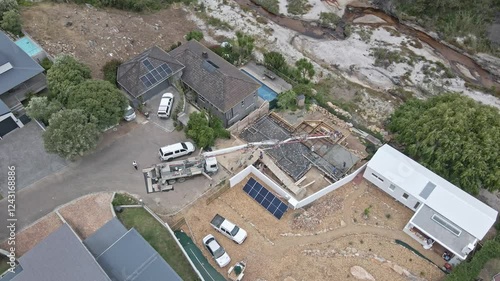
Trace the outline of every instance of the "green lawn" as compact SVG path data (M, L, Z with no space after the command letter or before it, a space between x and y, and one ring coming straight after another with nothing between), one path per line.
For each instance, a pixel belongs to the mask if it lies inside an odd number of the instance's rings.
M143 208L124 208L123 213L116 213L121 222L129 229L134 227L168 263L184 281L199 280L197 275L190 265L188 261L178 246L175 240L165 228Z
M134 198L128 195L129 194L116 193L112 203L113 206L126 205L135 205L139 204L137 200Z

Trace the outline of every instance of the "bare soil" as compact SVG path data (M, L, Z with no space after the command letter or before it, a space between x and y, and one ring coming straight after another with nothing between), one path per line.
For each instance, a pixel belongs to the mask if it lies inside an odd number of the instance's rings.
M77 59L85 63L91 68L93 77L102 78L101 68L108 61L112 59L126 60L138 54L155 45L167 50L173 44L178 41L184 42L184 35L195 28L194 23L186 19L186 13L182 9L173 7L149 14L141 14L112 9L102 9L90 8L84 5L42 2L30 7L24 8L22 12L22 19L26 30L52 57L64 53L74 55Z
M106 193L92 194L81 198L60 209L59 212L67 222L80 237L83 240L87 238L106 223L114 217L111 210L112 193Z
M400 239L416 249L421 249L421 245L400 230L408 213L403 205L392 205L390 197L382 192L373 192L364 180L358 185L351 183L334 191L302 210L288 210L279 221L241 190L248 179L244 179L241 183L230 189L209 204L203 198L176 216L168 219L171 224L184 216L187 223L182 229L191 236L213 266L225 275L227 270L218 268L202 246L201 239L208 234L213 234L230 256L233 264L244 259L248 265L244 279L253 280L283 280L289 276L297 280L354 280L350 274L350 267L357 265L363 267L379 281L409 280L405 272L413 276L418 280L441 280L444 275L438 268L400 245L395 244L394 239ZM247 240L241 245L237 245L211 228L209 222L217 212L246 230L248 234ZM355 209L360 212L365 204L373 204L369 221L375 216L380 220L389 221L379 227L368 224L364 225L352 223ZM434 260L440 260L437 255L430 251L424 253L422 248L424 254ZM387 212L392 212L390 221L383 216ZM373 197L373 201L366 200L366 193ZM361 206L351 208L357 204Z

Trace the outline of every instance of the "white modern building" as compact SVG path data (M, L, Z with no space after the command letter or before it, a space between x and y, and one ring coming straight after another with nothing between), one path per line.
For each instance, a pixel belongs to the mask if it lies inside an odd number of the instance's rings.
M390 146L386 144L380 148L369 162L363 175L366 179L393 197L407 207L416 212L404 228L404 232L418 241L427 249L434 247L443 247L451 258L448 263L455 265L464 260L467 256L484 237L496 220L498 212L416 162Z

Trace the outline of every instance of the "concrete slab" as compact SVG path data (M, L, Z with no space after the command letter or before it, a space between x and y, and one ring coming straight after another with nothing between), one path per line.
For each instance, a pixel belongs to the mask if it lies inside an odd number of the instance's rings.
M7 191L8 173L8 166L15 166L16 177L15 182L17 191L18 191L50 174L54 173L65 167L69 163L55 154L48 154L45 150L42 137L43 130L33 121L24 126L14 131L0 141L0 172L0 193L5 197Z
M150 114L150 121L163 130L167 132L171 132L175 130L174 122L172 116L174 113L175 109L179 103L180 99L180 95L176 88L172 86L170 86L162 93L157 95L151 99L147 101L146 107ZM174 95L174 101L171 113L171 117L167 119L160 118L156 115L161 99L163 93L171 93Z
M250 62L241 68L246 71L259 80L274 91L279 94L285 91L292 89L292 85L288 83L284 80L276 75L274 81L268 78L263 74L266 69L264 66L258 65L254 62Z

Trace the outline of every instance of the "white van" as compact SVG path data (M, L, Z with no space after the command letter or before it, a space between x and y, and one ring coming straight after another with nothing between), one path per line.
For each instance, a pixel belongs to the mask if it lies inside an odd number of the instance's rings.
M174 97L172 93L167 93L163 94L161 99L157 114L158 117L163 118L169 118L173 105Z
M164 161L168 161L181 156L188 155L195 151L195 149L194 145L190 142L180 142L182 143L178 143L159 148L159 154L160 160Z

